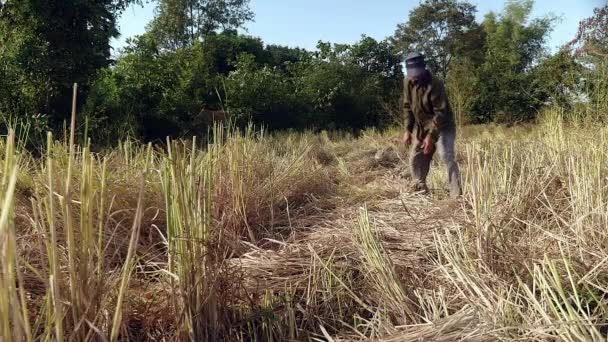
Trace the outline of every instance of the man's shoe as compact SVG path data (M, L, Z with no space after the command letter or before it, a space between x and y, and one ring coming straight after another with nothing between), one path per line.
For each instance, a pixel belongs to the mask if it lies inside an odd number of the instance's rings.
M415 183L413 187L414 192L421 192L425 194L429 194L429 190L426 184L427 183Z

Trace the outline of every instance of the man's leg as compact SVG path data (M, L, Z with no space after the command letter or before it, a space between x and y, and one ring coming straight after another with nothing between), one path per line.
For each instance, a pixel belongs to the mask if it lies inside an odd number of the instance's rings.
M414 141L411 148L410 157L410 162L411 172L415 190L419 191L423 191L427 192L428 188L426 184L426 180L429 170L433 154L427 155L424 154L422 149L419 145L419 141Z
M452 199L461 196L462 192L461 188L459 170L456 160L455 151L455 139L456 133L455 128L440 133L440 136L438 142L440 153L447 167L448 181L448 186Z

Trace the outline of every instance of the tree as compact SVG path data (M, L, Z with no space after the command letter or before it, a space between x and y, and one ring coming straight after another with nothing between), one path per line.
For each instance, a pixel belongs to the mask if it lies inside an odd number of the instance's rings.
M129 4L137 0L105 0L95 1L71 0L61 1L7 0L2 6L0 13L0 64L2 72L11 85L8 92L0 87L0 109L5 115L46 114L50 116L52 122L57 126L69 115L72 83L77 82L86 93L87 86L98 70L109 65L111 53L110 39L118 36L116 22L119 15ZM16 100L21 97L27 99L28 103Z
M226 105L246 103L245 99L237 98L230 93L228 98L224 97L225 78L239 68L239 55L246 54L251 56L256 64L267 64L269 54L260 39L228 31L217 34L211 34L203 41L194 42L191 46L173 51L161 48L157 39L151 34L147 33L130 40L121 57L113 68L100 71L85 105L85 113L91 117L90 126L102 136L96 136L97 140L110 141L117 138L117 133L129 130L146 140L162 140L167 136L176 136L198 134L207 130L204 115L200 113L205 109L214 110L223 109ZM282 98L277 96L274 101L278 103ZM247 89L254 86L246 84Z
M540 79L539 83L546 93L551 104L566 109L569 113L579 94L583 91L582 86L582 76L584 72L584 68L582 64L578 63L572 54L564 49L549 57L544 59L535 67L533 73Z
M577 55L587 54L604 59L608 59L608 4L603 7L595 8L594 11L594 15L589 18L582 20L579 24L577 35L566 47L572 48L574 47Z
M593 16L580 21L577 36L566 46L566 50L572 50L575 59L581 63L585 68L581 76L584 81L584 92L590 101L587 107L588 114L592 114L597 119L606 120L606 113L608 113L608 5L595 9Z
M293 78L278 67L273 67L256 63L255 56L244 52L239 57L238 67L226 79L226 88L228 103L231 113L235 115L239 124L245 124L250 120L257 124L263 124L270 129L278 129L293 128L305 124L301 114L306 111L305 99L297 93Z
M446 82L446 87L449 100L454 112L456 124L460 126L466 124L469 119L465 116L469 113L478 93L478 81L476 77L476 66L467 58L461 58L452 63Z
M219 34L214 33L207 36L206 39L200 42L196 42L193 46L200 45L200 48L204 50L203 58L206 58L205 64L213 68L213 72L223 75L227 75L231 71L236 69L238 56L243 53L252 54L257 62L261 63L268 60L268 54L261 39L254 37L243 35L239 35L234 31L225 31Z
M382 108L383 101L399 98L398 87L402 80L401 61L388 42L365 37L353 45L321 43L323 53L314 54L301 49L264 45L261 39L225 31L207 35L204 40L194 42L189 46L172 51L162 47L154 35L149 32L130 41L114 68L105 68L99 73L86 102L85 113L90 116L90 125L97 141L101 138L105 142L116 141L123 132L130 131L145 140L162 140L167 136L180 136L205 133L208 129L203 110L228 110L238 124L246 124L249 120L273 129L335 128L346 129L388 125L390 119Z
M388 99L399 99L398 86L402 77L400 60L388 42L375 40L364 36L360 41L352 45L319 42L317 52L313 54L307 53L300 54L299 50L281 48L278 61L288 59L285 63L277 61L275 57L276 48L272 47L267 49L271 54L270 64L248 53L240 55L238 65L225 80L226 97L231 112L241 119L252 119L255 124L263 124L271 129L304 128L320 128L359 129L371 126L381 127L389 124L390 119L381 106Z
M400 82L403 75L401 67L401 59L399 54L395 52L394 46L388 40L378 41L370 37L363 35L360 41L348 47L345 59L364 68L367 72L380 74L389 79Z
M315 57L301 75L298 88L303 90L303 96L310 99L315 112L324 113L328 121L338 128L350 128L359 129L370 126L382 126L388 124L391 119L383 106L386 102L399 97L399 86L403 77L400 64L401 60L387 41L379 42L369 37L363 36L361 40L353 45L339 44L332 45L326 42L319 42Z
M285 46L275 45L271 44L271 45L266 46L265 50L267 54L267 59L266 64L279 67L285 70L288 64L297 63L310 57L310 53L304 49L298 48L292 48Z
M453 0L424 0L420 5L411 11L407 22L398 26L393 39L394 44L405 54L411 50L421 51L426 55L428 64L432 71L445 78L449 72L450 66L454 58L467 56L477 63L481 59L483 48L482 30L475 21L476 7L468 2Z
M189 46L194 42L220 29L227 30L233 30L241 27L244 23L253 19L253 13L249 7L249 0L159 0L156 9L156 18L149 24L148 31L158 39L162 47L173 50Z
M479 94L472 108L473 121L487 122L492 120L508 122L527 120L534 117L538 108L547 100L548 96L534 68L545 54L545 43L554 21L553 17L546 17L529 20L533 4L533 0L510 0L502 14L489 13L484 20L483 25L486 37L485 58L477 73Z

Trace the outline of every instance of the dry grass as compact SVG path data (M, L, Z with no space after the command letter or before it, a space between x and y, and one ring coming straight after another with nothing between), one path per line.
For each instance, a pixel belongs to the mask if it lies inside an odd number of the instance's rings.
M291 133L270 136L252 129L240 134L217 127L212 142L172 141L158 148L125 142L113 151L92 154L88 144L58 142L49 137L46 155L37 159L17 150L13 135L0 141L2 168L0 224L0 245L3 256L0 266L0 332L4 340L308 340L373 340L388 341L421 340L603 340L607 334L608 248L607 130L565 124L558 112L550 112L536 125L507 129L496 126L469 127L461 131L458 148L466 198L458 202L448 201L442 189L445 177L440 161L431 176L432 197L425 197L409 192L405 149L393 141L398 132L366 132L360 139L330 134Z

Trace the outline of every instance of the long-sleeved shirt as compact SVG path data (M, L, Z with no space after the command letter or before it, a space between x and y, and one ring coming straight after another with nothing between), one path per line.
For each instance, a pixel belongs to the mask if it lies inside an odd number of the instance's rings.
M413 133L416 127L416 137L421 142L429 133L435 143L437 141L441 132L455 127L454 116L449 103L445 90L443 82L440 80L432 77L432 81L424 85L415 85L413 82L406 79L404 86L404 103L405 125L407 130Z

